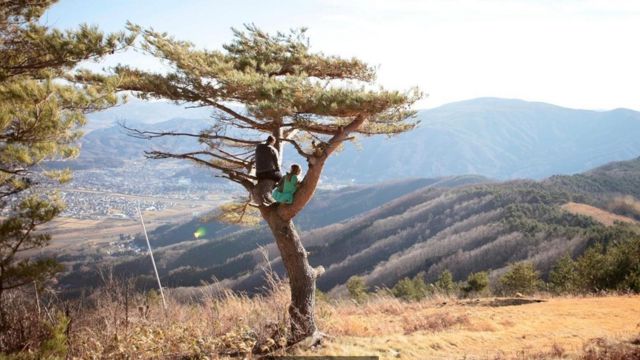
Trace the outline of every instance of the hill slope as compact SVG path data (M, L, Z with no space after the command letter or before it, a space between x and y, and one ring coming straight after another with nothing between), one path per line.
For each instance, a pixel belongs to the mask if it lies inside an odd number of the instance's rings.
M187 223L161 226L149 234L163 280L168 286L198 285L203 281L208 282L215 278L232 277L251 268L262 259L257 247L270 245L273 241L269 231L262 227L244 229L215 222L203 223L197 218ZM457 186L474 183L487 182L485 178L474 176L437 179L408 179L374 185L348 187L338 190L321 190L298 217L297 225L301 230L316 228L343 221L379 206L395 198L425 187L437 188ZM66 289L70 291L87 286L96 286L99 282L99 276L94 269L103 265L109 266L116 277L140 276L141 287L150 284L150 262L146 255L117 259L96 255L87 262L88 271L71 271L62 281ZM201 227L205 228L206 236L200 239L194 239L194 231ZM134 242L141 248L146 248L144 238L140 235ZM76 262L74 257L59 256L60 261ZM78 264L74 263L72 268L79 268Z
M531 261L545 274L557 258L568 252L576 256L595 241L609 241L619 235L615 230L609 230L594 218L565 211L561 206L572 201L603 207L611 197L621 194L637 195L640 188L640 158L631 161L616 163L576 176L555 177L542 182L524 181L476 185L453 189L422 188L345 222L310 231L303 236L311 264L324 266L327 270L318 280L319 289L329 290L338 286L337 291L353 275L362 275L368 286L392 286L401 278L424 272L426 281L434 281L443 270L449 269L457 280L462 280L471 272L492 270L492 277L500 275L510 263L525 260ZM236 289L249 290L259 287L263 280L260 259L256 256L254 261L243 265L255 266L254 271L225 282ZM271 244L265 247L273 260L270 266L278 273L285 274L275 246ZM596 192L592 192L594 184L598 184ZM622 172L626 176L613 176ZM230 259L228 267L235 262Z
M303 229L310 229L302 235L312 266L325 266L326 272L318 280L318 287L324 291L341 291L343 285L352 275L362 275L369 286L392 286L401 278L424 272L427 281L432 281L445 269L451 270L456 280L464 279L471 272L491 270L493 277L500 275L509 263L524 260L532 261L540 271L546 272L557 258L568 252L577 255L593 242L610 240L622 235L614 228L607 228L591 217L564 211L561 206L572 201L599 207L606 205L611 197L623 194L636 197L640 187L640 158L613 164L579 175L554 177L541 182L523 181L478 184L476 180L465 186L457 187L445 186L452 184L459 185L459 178L439 182L420 180L354 189L347 188L335 193L328 192L319 195L300 218ZM165 246L156 252L163 281L170 286L194 286L217 279L233 289L254 292L264 286L264 254L271 260L269 265L277 274L285 275L278 252L268 231L262 228L234 231L223 228L213 231L207 240L189 241L172 245L179 239L188 240L197 224L188 224L183 227L159 230L150 237ZM114 265L114 272L121 274L152 274L147 257L137 257ZM72 272L65 281L81 286L88 281L82 274ZM153 286L153 277L138 279L142 285Z

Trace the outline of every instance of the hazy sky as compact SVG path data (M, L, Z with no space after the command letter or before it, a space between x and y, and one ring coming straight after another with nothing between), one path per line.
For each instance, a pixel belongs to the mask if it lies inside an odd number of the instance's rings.
M230 27L240 27L245 23L253 23L268 31L286 30L293 27L308 26L313 50L346 57L356 56L379 68L378 80L385 88L402 89L417 85L428 95L417 107L429 108L453 101L489 96L541 101L574 108L596 109L631 108L640 111L640 1L517 0L511 1L423 0L287 0L283 1L127 0L62 0L45 15L43 21L52 27L69 28L81 23L96 24L106 31L122 30L127 20L173 34L176 38L189 40L202 47L217 49L231 38ZM156 66L141 55L127 53L111 58L108 63L125 62L145 67Z

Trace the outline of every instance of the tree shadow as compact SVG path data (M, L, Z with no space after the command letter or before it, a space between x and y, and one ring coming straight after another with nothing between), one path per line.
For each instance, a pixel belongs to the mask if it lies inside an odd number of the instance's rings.
M511 306L526 305L524 304L539 303L546 302L546 300L536 299L513 298L505 298L503 299L495 299L484 306L488 306L493 307Z

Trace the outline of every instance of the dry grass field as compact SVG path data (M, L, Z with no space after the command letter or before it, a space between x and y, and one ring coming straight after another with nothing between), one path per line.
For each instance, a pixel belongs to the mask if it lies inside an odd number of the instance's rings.
M169 292L168 309L164 313L156 297L150 308L142 306L149 299L124 297L122 287L105 288L103 293L92 296L96 309L72 314L70 349L71 358L211 359L260 359L251 349L267 347L272 355L345 356L368 355L388 359L633 359L640 356L640 296L566 297L525 299L521 298L490 298L463 300L441 297L408 303L386 295L372 295L363 305L347 300L318 301L316 312L320 329L328 335L323 345L317 348L310 348L303 343L286 350L278 346L286 342L288 293L286 284L276 283L275 290L264 296L248 297L227 292L212 298L206 289L196 289L202 294L193 299L194 291L188 296L175 290ZM624 350L625 357L617 356L615 352Z
M614 222L637 223L637 221L633 219L628 217L615 214L602 209L585 204L572 202L568 202L561 207L570 213L588 216L603 224L603 225L610 226L614 224Z
M488 299L464 301L452 300L434 300L417 303L404 303L388 298L375 300L365 305L345 304L335 307L330 307L323 320L325 329L332 337L324 347L315 352L305 351L306 355L375 355L383 359L431 359L558 358L571 358L583 353L585 346L604 341L622 341L636 338L640 333L640 296L613 296L586 298L552 298L529 302L524 299Z

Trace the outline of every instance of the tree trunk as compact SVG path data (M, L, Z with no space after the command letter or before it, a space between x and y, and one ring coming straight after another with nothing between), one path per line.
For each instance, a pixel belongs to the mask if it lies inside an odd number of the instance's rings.
M289 312L291 324L291 343L316 334L317 329L314 316L316 278L314 269L309 265L306 250L305 250L292 220L284 220L273 207L261 209L263 216L267 222L274 236L281 255L282 260L288 275L291 291L291 303L289 307Z

